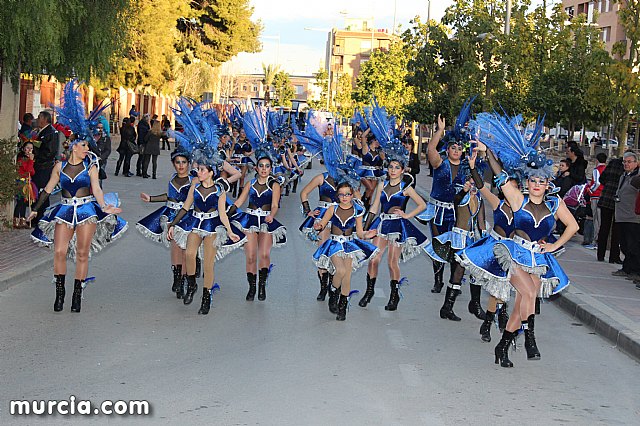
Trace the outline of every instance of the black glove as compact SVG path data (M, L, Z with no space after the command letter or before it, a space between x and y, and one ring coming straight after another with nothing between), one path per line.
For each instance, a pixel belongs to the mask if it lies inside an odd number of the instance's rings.
M165 194L150 196L150 198L149 202L166 202L168 199L166 192Z
M371 225L374 220L376 215L374 213L370 212L368 212L366 216L365 222L363 227L364 229L364 231L366 231L370 230Z
M168 228L175 226L188 212L188 211L183 208L181 208L176 215L176 216L173 220L169 225Z
M33 205L32 211L38 211L50 196L50 193L46 192L46 190L42 190L39 196L38 200L34 206Z
M223 191L225 192L229 192L231 188L231 187L228 181L224 178L220 177L221 178L216 179L214 183Z
M484 186L484 182L477 169L473 168L471 170L471 176L477 189L482 189Z
M308 201L303 201L302 203L302 207L304 216L308 216L308 215L311 211L310 206Z
M238 209L236 205L235 204L231 204L227 209L226 211L228 216L232 216L236 213Z

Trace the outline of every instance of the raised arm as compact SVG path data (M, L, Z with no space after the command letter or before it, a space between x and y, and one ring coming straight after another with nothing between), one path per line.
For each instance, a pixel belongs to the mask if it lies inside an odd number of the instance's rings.
M225 160L223 163L223 170L229 174L229 176L227 179L228 183L233 183L237 181L241 177L242 173Z
M438 129L429 142L427 148L427 158L432 167L436 169L440 166L442 162L442 158L438 152L437 147L444 133L446 124L444 117L438 116Z
M485 186L484 182L478 171L475 167L478 154L478 148L475 148L469 160L469 164L472 178L476 187L480 192L483 197L489 204L492 210L496 210L499 206L501 200L494 194L493 194L489 188Z

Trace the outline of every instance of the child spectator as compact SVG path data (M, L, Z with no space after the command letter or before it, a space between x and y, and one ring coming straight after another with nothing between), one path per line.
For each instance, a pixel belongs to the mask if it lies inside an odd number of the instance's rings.
M599 153L596 157L596 165L593 171L591 179L588 185L588 194L590 198L590 205L593 217L592 221L593 227L593 236L591 239L587 239L587 234L585 230L585 239L583 243L589 249L596 249L597 247L596 240L599 232L601 215L598 206L598 202L604 186L600 181L600 176L606 167L607 155L604 153Z
M570 176L569 168L570 166L570 160L564 159L559 161L558 171L553 183L556 187L560 188L559 195L560 197L564 197L568 190L573 186L573 182Z
M17 189L15 197L15 203L13 219L13 228L18 229L23 229L30 228L26 221L26 211L28 206L30 207L35 200L37 192L35 185L31 179L35 173L34 164L34 154L33 152L34 146L32 142L26 141L17 156L16 165L19 177L17 181Z

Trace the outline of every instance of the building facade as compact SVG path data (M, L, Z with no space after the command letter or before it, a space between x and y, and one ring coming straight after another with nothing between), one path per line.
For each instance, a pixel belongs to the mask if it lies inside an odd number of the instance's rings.
M599 0L595 1L575 0L563 0L563 6L565 11L571 19L581 14L586 14L590 23L595 22L601 30L601 39L604 43L610 53L615 43L626 40L626 35L624 29L618 19L618 11L621 7L620 3L613 0ZM594 19L597 14L597 20Z
M263 98L265 93L265 86L263 83L264 74L240 74L238 75L232 75L222 76L220 103L225 103L229 99L246 100L259 98ZM293 87L295 95L292 101L306 102L310 100L315 100L320 98L320 89L316 83L315 77L309 76L290 75L289 78ZM273 98L273 86L270 89Z

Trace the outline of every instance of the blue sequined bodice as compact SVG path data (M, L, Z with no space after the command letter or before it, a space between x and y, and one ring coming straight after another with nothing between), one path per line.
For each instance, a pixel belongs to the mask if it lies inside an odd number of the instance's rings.
M363 165L369 166L380 167L382 166L382 160L377 151L374 155L374 152L370 150L367 153L362 156Z
M243 155L251 151L251 147L250 142L246 141L244 142L239 142L235 144L234 149L234 154Z
M259 208L266 205L271 206L273 197L273 192L271 188L267 182L266 189L261 192L258 191L255 186L257 179L254 178L251 182L251 186L249 194L249 205Z
M218 188L217 188L207 195L203 195L199 190L200 188L204 189L201 184L198 184L195 189L194 194L194 206L197 211L206 212L217 210L218 206L218 201L220 192Z
M189 175L188 178L188 182L177 189L173 182L177 175L178 174L174 174L171 179L168 185L168 189L167 196L168 199L173 200L177 202L183 202L186 200L190 187L193 177Z
M448 159L444 159L438 168L434 169L433 174L432 190L431 191L430 196L438 201L450 203L453 202L454 197L456 194L456 185L462 186L464 185L465 179L463 172L459 166L458 168L458 172L452 181L452 170L451 165Z
M539 241L544 239L551 235L556 223L555 214L559 206L560 200L557 196L548 197L544 202L547 212L544 216L537 219L531 211L527 210L527 205L530 203L536 208L535 204L530 202L529 196L525 196L523 203L520 209L514 213L514 225L516 230L525 233L531 241Z
M329 200L332 202L337 202L337 195L336 188L328 182L329 175L328 172L324 172L323 175L324 179L322 184L319 188L319 194L320 200L326 201Z
M493 213L494 224L494 228L499 228L505 232L503 236L507 237L511 236L515 229L515 222L513 219L513 214L510 208L503 199L500 203L497 209ZM511 213L509 215L505 212Z
M88 155L83 161L84 169L73 178L67 175L64 170L68 163L67 161L64 161L61 166L60 179L59 183L61 188L72 196L76 196L76 193L81 189L91 187L91 182L89 174L89 170L92 164L92 161Z
M389 181L384 182L383 190L380 195L381 209L381 213L388 213L392 207L399 207L403 210L409 198L409 197L403 194L405 188L407 184L403 180L396 186L397 190L391 195L389 197L384 189L389 185Z
M354 210L352 215L343 223L339 216L338 218L337 212L340 208L337 204L334 208L334 213L330 221L333 229L333 227L341 230L343 234L347 231L354 231L356 228L356 218L364 215L364 208L356 203L353 203Z

